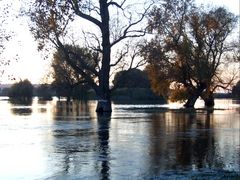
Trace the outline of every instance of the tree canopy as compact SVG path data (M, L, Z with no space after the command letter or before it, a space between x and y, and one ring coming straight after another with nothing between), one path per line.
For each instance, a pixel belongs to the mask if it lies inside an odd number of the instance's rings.
M150 88L150 81L149 81L147 73L138 69L132 69L128 71L127 70L121 71L115 74L115 76L113 82L114 87L121 88Z
M59 96L68 97L69 100L74 94L73 95L74 89L78 86L86 86L87 81L80 75L82 74L77 73L74 68L67 63L64 59L64 54L60 49L54 53L52 64L51 65L53 70L52 75L53 79L52 86L55 90L58 97ZM81 48L77 46L75 47L71 45L65 45L65 48L69 50L70 51L74 52L73 60L78 68L82 68L86 64L94 69L98 64L99 59L99 55L95 53L91 50L86 48ZM84 61L84 63L80 62L77 62L77 59L74 59L74 56L78 56L82 58ZM95 77L95 75L89 71L86 70L85 73L88 74L93 80ZM84 92L80 92L78 93L82 93Z
M26 80L21 81L12 85L9 91L9 94L8 95L10 98L22 100L28 100L32 98L33 94L33 86L29 80L25 79Z
M169 1L165 0L160 6L156 6L151 12L149 18L149 31L156 35L152 39L145 44L142 49L142 56L147 59L149 63L147 67L149 74L152 88L158 93L169 97L173 100L188 100L185 105L187 107L193 107L197 98L201 96L207 103L207 99L211 97L214 90L219 87L226 87L233 82L234 76L226 82L221 75L221 66L227 62L227 56L232 49L227 42L227 38L233 30L237 21L237 17L222 7L205 10L204 8L197 8L191 0L182 1L178 0Z

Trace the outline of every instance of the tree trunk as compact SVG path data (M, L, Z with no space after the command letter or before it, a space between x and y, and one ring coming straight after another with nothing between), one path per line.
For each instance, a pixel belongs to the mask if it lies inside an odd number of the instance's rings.
M205 106L208 107L213 107L215 104L213 94L212 94L207 97L203 99L205 103Z
M96 93L98 100L96 111L96 112L100 113L107 112L112 112L111 102L109 86L108 84L100 84L100 86L96 89Z
M189 108L193 108L199 96L199 95L194 94L190 96L187 101L184 105L184 107Z
M97 91L98 101L96 112L101 112L99 113L106 112L110 112L112 111L111 104L110 95L109 82L110 64L111 52L110 39L109 16L108 5L107 0L99 0L100 6L100 11L101 21L102 27L101 25L102 41L102 65L101 69L99 73L99 86Z
M201 95L202 97L202 94L204 90L206 87L207 86L203 83L199 83L201 84L198 84L196 88L192 88L190 92L189 90L190 96L187 101L184 105L184 107L189 108L194 108L194 106L197 100Z
M108 100L107 100L102 99L98 100L96 111L97 112L99 113L110 112L112 111L111 103L110 99Z

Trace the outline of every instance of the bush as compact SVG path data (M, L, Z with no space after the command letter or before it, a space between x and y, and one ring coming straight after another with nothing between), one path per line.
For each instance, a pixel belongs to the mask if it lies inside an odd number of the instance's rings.
M150 88L118 88L120 89L116 89L112 94L112 98L113 100L122 101L158 101L165 102L164 98L160 96L155 95Z
M11 98L15 99L19 99L24 100L31 99L33 95L33 86L30 81L26 79L27 80L22 81L22 80L19 82L12 85L9 91L8 97L9 96Z
M114 78L113 83L114 87L121 88L150 88L150 82L148 78L147 73L138 69L130 69L132 70L125 71L121 71L117 73L116 74Z

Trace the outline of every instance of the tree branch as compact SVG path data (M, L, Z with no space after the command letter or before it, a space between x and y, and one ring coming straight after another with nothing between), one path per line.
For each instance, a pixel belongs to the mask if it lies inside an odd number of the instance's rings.
M111 6L116 6L118 8L123 10L123 7L122 7L126 1L127 0L125 0L120 4L116 3L118 2L112 1L107 4L109 5L107 6L113 5Z
M72 1L74 0L70 1L70 5L71 4L73 9L77 16L78 15L80 17L89 21L96 25L101 29L102 29L102 23L100 21L93 17L87 14L83 13L80 9L78 5L78 1Z
M98 87L91 77L86 73L85 73L83 69L79 67L74 63L72 61L69 55L69 53L61 42L58 37L56 37L58 46L63 52L65 57L65 59L74 70L83 76L86 81L91 85L93 89L97 90L98 88Z
M117 39L110 44L111 47L118 43L124 39L129 38L141 37L145 35L147 31L146 28L142 31L138 30L132 30L130 31L131 28L141 22L142 22L148 11L152 5L152 2L145 10L142 14L140 18L134 22L130 23L129 24L124 30L122 35ZM129 35L129 33L141 33L139 34L135 34Z

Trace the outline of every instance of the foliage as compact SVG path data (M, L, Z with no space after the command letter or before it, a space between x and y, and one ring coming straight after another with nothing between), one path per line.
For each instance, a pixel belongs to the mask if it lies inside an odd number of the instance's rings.
M138 69L132 69L127 71L128 70L121 71L115 74L115 76L113 82L114 87L121 88L149 88L150 86L150 85L147 73Z
M61 96L71 98L71 97L75 97L76 98L82 96L76 92L77 89L82 89L80 93L84 93L83 87L87 88L87 83L81 75L81 74L77 73L76 70L65 61L64 53L59 48L54 54L53 58L52 65L51 64L53 70L52 75L54 80L52 83L52 87L55 89L57 96ZM95 68L96 67L99 60L98 54L95 54L93 51L86 48L75 47L70 45L65 45L65 48L69 51L73 52L75 56L79 56L84 62L84 63L93 68ZM74 61L75 65L79 68L82 68L83 64L83 63L76 61L79 59L72 57L71 56L71 61ZM93 79L95 78L93 74L89 71L86 70L85 73L90 77Z
M112 94L112 99L115 101L123 101L125 102L130 101L128 102L137 101L155 101L163 103L164 102L166 103L164 98L160 96L155 95L150 88L117 88Z
M148 60L147 72L148 72L153 90L158 93L167 96L171 99L181 100L185 98L194 100L188 106L193 106L196 100L200 96L206 98L212 94L216 88L220 87L225 88L229 86L233 82L234 76L226 83L221 76L221 72L220 67L227 61L226 54L229 58L229 53L232 50L226 41L227 38L235 27L237 20L236 16L221 7L207 10L195 7L191 0L186 0L183 2L179 0L167 1L152 10L149 17L149 31L156 35L152 38L150 42L146 42L142 49L142 56Z
M21 81L12 85L9 91L9 94L8 95L10 98L17 99L27 100L32 98L33 94L33 86L30 81L26 79L26 80Z
M52 98L52 90L50 85L48 84L41 84L40 86L36 88L36 93L39 98L43 100L51 100Z
M145 27L141 28L138 24L144 21L144 18L150 8L152 2L148 1L141 3L132 4L131 1L127 1L125 0L120 2L107 0L96 1L78 0L58 0L54 1L46 0L36 0L31 10L29 15L32 21L31 30L35 37L39 43L39 50L44 49L49 42L53 44L55 47L63 52L65 61L94 89L99 99L103 100L108 103L110 102L110 90L109 86L110 70L126 59L129 50L126 45L123 49L122 47L126 44L128 38L140 37L145 35L146 31ZM83 58L80 57L66 47L64 42L69 42L69 38L67 39L74 31L77 31L78 35L82 32L85 44L95 52L100 58L97 65L93 67L86 63ZM79 36L77 38L73 36L73 43L78 43ZM116 48L116 44L121 44L121 49ZM110 105L108 105L106 111L111 111ZM76 62L81 63L80 67L76 65ZM91 77L92 73L96 79ZM116 51L115 55L111 54ZM88 27L89 23L91 28Z

